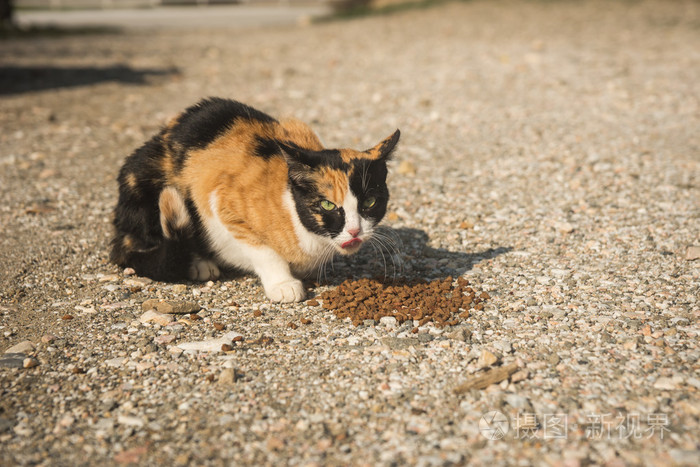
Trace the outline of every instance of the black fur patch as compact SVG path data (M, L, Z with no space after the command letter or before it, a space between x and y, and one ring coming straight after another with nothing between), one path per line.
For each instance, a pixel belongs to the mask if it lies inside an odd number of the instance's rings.
M281 156L282 154L279 142L273 139L260 137L256 137L255 146L255 153L256 155L265 159L269 159L276 156Z
M349 165L342 161L339 150L331 149L325 149L320 151L316 151L302 148L295 144L286 141L284 142L279 142L279 146L283 149L287 157L287 161L290 166L296 163L305 166L303 170L313 169L324 166L345 171L349 169Z
M326 211L321 209L321 214L323 226L324 229L330 237L334 238L342 232L345 225L345 215L343 207L339 207L332 211Z
M290 179L290 187L294 200L297 213L302 224L307 230L317 235L335 237L342 231L345 223L345 216L342 206L332 211L326 211L321 206L322 197L316 191L312 184L300 183Z
M362 217L373 220L375 224L381 221L385 214L389 198L389 193L386 185L387 169L386 163L382 160L374 161L360 160L355 163L353 174L349 181L350 189L357 198L359 212ZM368 209L363 209L363 202L370 197L374 197L376 200L375 205Z
M171 149L175 158L176 167L181 167L184 162L185 153L192 149L202 149L206 147L232 127L237 119L243 119L268 123L274 123L278 121L266 114L242 103L228 99L216 98L208 98L187 109L178 118L177 122L171 130Z
M191 199L185 196L185 203L192 223L185 229L174 233L174 239L165 239L160 222L159 198L165 182L161 161L165 156L164 132L161 132L135 151L126 160L118 175L119 189L119 200L115 209L113 222L115 230L110 257L111 261L122 267L132 267L140 275L149 277L156 280L177 280L186 276L194 255L206 257L210 254L207 243L201 239L204 238L201 220Z

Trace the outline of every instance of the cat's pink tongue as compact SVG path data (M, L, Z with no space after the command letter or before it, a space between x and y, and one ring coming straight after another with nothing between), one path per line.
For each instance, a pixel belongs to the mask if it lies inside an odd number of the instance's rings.
M340 246L343 248L349 248L353 247L362 243L362 240L358 238L354 238L345 242Z

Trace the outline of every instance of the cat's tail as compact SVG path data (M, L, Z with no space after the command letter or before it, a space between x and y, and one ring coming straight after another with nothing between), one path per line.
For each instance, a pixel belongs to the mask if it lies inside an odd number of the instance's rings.
M193 246L194 226L184 199L174 187L165 187L160 193L157 206L140 204L130 206L120 202L115 212L115 224L116 232L112 242L111 261L120 266L133 268L138 275L149 277L156 280L173 281L187 278L196 250ZM154 225L154 217L159 220L160 226ZM156 208L159 213L153 213Z

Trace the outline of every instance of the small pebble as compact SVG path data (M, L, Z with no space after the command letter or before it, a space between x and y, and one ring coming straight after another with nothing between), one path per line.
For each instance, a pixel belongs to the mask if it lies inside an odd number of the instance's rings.
M484 349L481 353L478 360L477 364L479 368L485 368L491 366L495 364L499 361L499 357L494 354L488 350Z
M138 320L142 323L155 323L160 325L165 326L174 321L174 317L168 314L159 313L151 309L142 314Z
M28 357L23 360L23 368L27 369L32 368L39 366L39 361L33 358L29 357Z

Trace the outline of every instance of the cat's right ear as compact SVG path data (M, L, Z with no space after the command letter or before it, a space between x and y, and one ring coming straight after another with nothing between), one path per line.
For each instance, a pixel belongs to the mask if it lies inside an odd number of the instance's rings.
M311 153L295 145L289 145L282 143L278 143L281 151L287 163L289 176L290 180L302 186L310 182L308 177L310 169L318 163Z
M290 145L283 143L278 143L281 151L290 167L293 164L301 164L306 166L309 168L313 168L318 162L314 155L308 151L295 145Z

